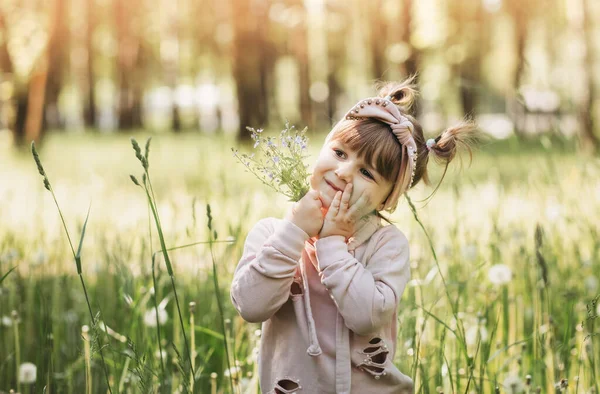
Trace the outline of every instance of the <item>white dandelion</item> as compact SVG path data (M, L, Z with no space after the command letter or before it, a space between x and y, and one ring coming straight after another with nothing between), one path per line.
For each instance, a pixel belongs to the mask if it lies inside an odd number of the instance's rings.
M7 327L11 327L12 325L12 321L11 317L4 315L1 320L3 326Z
M505 389L507 393L515 394L524 392L525 390L525 386L523 382L518 376L514 375L509 375L504 379L503 383L504 389Z
M488 272L488 277L491 282L496 285L502 285L506 284L510 282L512 278L512 270L507 265L503 264L497 264L492 266Z
M37 376L37 369L36 365L32 363L27 362L20 365L19 370L19 382L26 384L31 384L36 382Z

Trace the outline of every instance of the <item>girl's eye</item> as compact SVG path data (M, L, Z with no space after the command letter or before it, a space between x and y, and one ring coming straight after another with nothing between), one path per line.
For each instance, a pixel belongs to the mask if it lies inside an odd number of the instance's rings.
M334 149L334 151L336 155L337 156L341 158L343 158L345 154L344 153L344 152L338 149Z
M367 170L363 168L359 171L365 176L371 179L375 179L374 178L371 173Z

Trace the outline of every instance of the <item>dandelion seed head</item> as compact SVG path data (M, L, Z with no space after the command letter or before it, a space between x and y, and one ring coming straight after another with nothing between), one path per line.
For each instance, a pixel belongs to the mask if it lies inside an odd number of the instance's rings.
M12 319L8 316L2 316L1 321L3 326L7 327L11 327L12 325Z
M37 376L37 368L35 364L28 362L19 365L19 379L21 383L27 384L31 384L36 382Z
M512 270L507 265L503 264L497 264L492 266L488 272L488 277L491 282L496 285L502 285L506 284L510 282L512 278Z

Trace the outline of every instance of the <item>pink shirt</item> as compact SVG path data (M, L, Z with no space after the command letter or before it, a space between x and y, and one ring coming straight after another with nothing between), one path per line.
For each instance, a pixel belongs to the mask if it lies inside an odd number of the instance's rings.
M260 384L263 393L413 393L413 382L409 377L401 373L393 363L396 346L398 302L410 277L408 241L395 226L381 226L380 220L374 215L361 223L360 228L348 242L341 236L330 236L316 241L309 239L306 233L289 221L272 218L263 219L256 224L247 237L243 255L235 271L231 289L232 302L242 317L249 322L262 322L262 334L259 358Z

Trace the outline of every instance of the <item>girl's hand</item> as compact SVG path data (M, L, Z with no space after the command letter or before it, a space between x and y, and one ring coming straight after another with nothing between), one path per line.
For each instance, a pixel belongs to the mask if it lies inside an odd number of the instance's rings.
M309 237L313 237L319 234L320 231L323 224L322 203L319 197L319 192L315 190L310 190L304 197L294 204L292 208L286 217L290 221L307 233Z
M337 192L333 200L325 217L322 229L319 234L319 238L335 235L342 235L347 239L352 236L356 230L356 223L365 215L373 209L370 196L363 192L354 204L349 208L349 204L352 192L352 184L347 184L343 192Z

